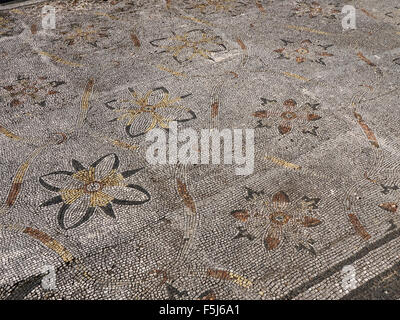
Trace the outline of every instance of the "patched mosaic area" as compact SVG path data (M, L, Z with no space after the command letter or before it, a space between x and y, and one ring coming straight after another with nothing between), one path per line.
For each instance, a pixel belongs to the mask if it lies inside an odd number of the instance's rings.
M0 6L0 275L0 299L188 299L192 300L239 299L399 299L400 197L399 83L400 79L400 4L395 0L378 1L286 0L111 0L58 0ZM146 158L146 134L153 129L168 131L175 120L179 128L204 129L254 129L254 171L248 175L236 175L234 166L226 164L150 164ZM343 6L352 4L356 9L356 29L342 30ZM43 29L42 8L49 5L55 8L55 29ZM51 275L56 280L51 288L43 284Z

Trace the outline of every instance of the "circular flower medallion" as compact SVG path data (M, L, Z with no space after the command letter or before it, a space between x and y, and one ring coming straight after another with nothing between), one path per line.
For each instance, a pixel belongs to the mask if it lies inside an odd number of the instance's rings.
M287 224L290 219L290 216L284 212L278 211L276 212L271 213L269 217L271 222L277 225L281 225L280 226Z
M285 120L292 120L296 118L297 117L296 113L289 111L285 111L287 112L283 112L281 115L281 117Z
M140 109L144 112L151 112L155 111L156 107L151 105L147 105L143 107Z
M309 53L309 50L305 48L300 48L295 51L297 52L304 55L305 54Z
M101 190L103 187L102 183L97 181L95 181L84 185L84 189L86 193L91 193L101 191Z
M315 241L312 239L311 232L306 230L322 225L323 221L313 215L315 209L318 209L318 204L321 198L311 198L304 196L292 202L288 194L283 191L278 191L265 201L265 198L259 199L263 202L257 200L250 206L249 210L243 209L235 210L231 212L232 216L240 222L239 232L234 239L242 238L246 238L251 241L255 239L260 235L265 249L268 251L277 249L282 245L284 241L291 243L297 248L302 248L308 250L311 254L316 255L316 251L313 246Z
M283 109L276 100L268 100L264 98L261 98L263 105L274 102L279 108L274 111L272 108L265 110L259 110L253 113L253 116L260 119L256 128L271 127L273 121L263 120L266 119L275 117L279 118L278 131L282 136L291 132L298 122L299 123L304 125L302 132L304 134L308 133L317 136L316 130L319 127L315 126L307 131L305 126L308 126L308 123L316 121L322 118L322 117L314 112L320 104L307 102L301 105L297 103L294 99L288 99L283 102ZM268 123L263 124L264 121Z
M66 141L68 138L68 137L65 133L61 132L55 132L57 133L53 133L50 138L55 144L59 145Z
M39 89L33 86L27 86L23 88L22 93L24 94L31 95L36 93L40 90Z

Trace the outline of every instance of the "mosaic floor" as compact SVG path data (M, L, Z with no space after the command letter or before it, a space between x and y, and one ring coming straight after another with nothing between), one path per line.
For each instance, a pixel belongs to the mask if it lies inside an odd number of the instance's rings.
M317 1L299 0L150 0L128 1L72 0L22 3L0 6L0 253L0 299L396 299L400 298L400 213L398 209L400 198L399 82L400 78L400 6L398 0ZM232 165L152 165L147 162L145 133L151 127L168 128L171 119L178 120L179 127L199 130L232 128L255 129L255 166L252 175L236 175ZM356 30L342 30L342 8L346 5L356 6ZM42 9L46 4L55 7L55 29L43 29ZM54 288L43 285L48 278L55 279Z

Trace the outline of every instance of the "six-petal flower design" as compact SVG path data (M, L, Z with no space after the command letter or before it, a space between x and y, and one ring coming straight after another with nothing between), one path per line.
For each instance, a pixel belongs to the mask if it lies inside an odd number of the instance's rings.
M327 50L334 45L331 44L327 45L314 42L308 39L300 40L302 41L294 41L282 39L281 40L283 43L283 47L274 50L274 52L279 54L277 58L278 59L295 60L299 64L303 63L307 61L320 64L326 67L325 57L331 57L334 55Z
M231 212L232 216L242 223L246 223L249 232L248 239L255 239L260 234L266 250L273 250L278 248L285 240L293 244L298 248L305 248L314 254L316 253L312 245L314 243L312 239L306 231L310 228L320 225L323 222L313 216L313 211L319 207L317 205L320 200L319 198L309 198L305 196L298 201L292 202L287 193L280 191L273 195L270 199L261 198L248 210L236 210Z
M6 92L11 99L10 103L9 103L11 107L15 107L29 102L37 105L46 106L46 96L57 94L58 92L55 88L59 86L64 84L66 82L60 81L46 81L48 77L40 77L34 80L28 77L18 76L17 81L13 84L2 87Z
M292 131L294 123L299 121L302 122L312 122L321 119L321 117L313 112L313 106L309 103L304 104L303 106L299 107L296 101L292 99L288 99L283 102L284 110L279 112L277 112L266 110L260 110L253 113L254 117L262 119L272 118L276 118L276 117L280 119L280 123L278 126L279 133L283 135L290 133ZM265 105L265 103L262 104Z

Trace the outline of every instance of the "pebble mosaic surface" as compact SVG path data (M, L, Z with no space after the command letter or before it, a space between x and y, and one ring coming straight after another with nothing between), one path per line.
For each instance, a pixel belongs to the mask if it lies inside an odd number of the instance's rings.
M398 0L317 0L108 0L62 0L0 5L0 299L399 299L400 197L399 83L400 79L400 6ZM255 166L252 175L236 175L234 165L154 165L147 163L145 133L151 127L168 128L171 119L178 120L178 128L207 129L255 129ZM356 30L342 30L342 7L352 4L356 9ZM49 5L55 8L56 29L43 29L42 7ZM52 273L56 280L54 289L42 285Z

